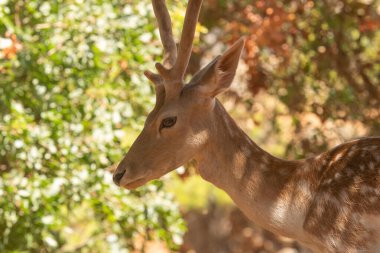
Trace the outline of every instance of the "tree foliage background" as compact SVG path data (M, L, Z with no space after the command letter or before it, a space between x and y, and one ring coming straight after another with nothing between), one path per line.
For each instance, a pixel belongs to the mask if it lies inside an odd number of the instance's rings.
M290 128L286 127L286 135L291 136L285 152L279 152L288 157L302 157L320 152L340 142L361 134L380 135L380 0L365 0L279 1L275 0L263 1L243 1L206 1L207 10L203 22L210 30L219 27L226 27L226 31L217 33L216 40L233 41L241 35L247 35L245 59L248 90L254 95L265 92L274 96L279 104L273 111L275 117L271 118L273 130L280 132L279 126L283 125L281 116L292 115ZM349 124L364 130L346 134L342 129ZM303 131L309 127L304 125L306 121L318 122L310 134ZM251 96L242 96L248 103L248 107L256 102ZM271 109L265 107L263 111Z
M45 1L41 0L0 0L0 252L127 252L142 247L138 242L157 239L163 241L173 250L181 244L184 226L176 199L164 188L165 182L157 181L137 191L127 192L114 186L107 168L122 157L142 127L147 113L154 103L153 90L141 73L146 69L152 69L154 62L160 58L161 50L150 1L78 0ZM254 140L271 152L289 158L302 158L321 152L343 141L364 135L380 135L380 0L287 0L242 0L205 0L189 73L196 71L205 61L242 35L247 37L246 49L236 86L221 98L233 116ZM177 35L181 26L187 0L168 1ZM246 251L256 246L249 242ZM198 235L212 237L198 230Z
M145 115L154 102L150 86L140 74L149 64L153 64L153 57L160 54L149 1L39 1L4 1L0 2L0 31L2 47L0 60L0 252L79 252L121 252L134 247L134 239L141 237L158 238L167 242L170 248L180 244L183 231L183 223L176 205L169 194L161 190L162 182L156 182L140 190L129 194L113 185L111 174L105 169L121 159L136 134L142 127Z

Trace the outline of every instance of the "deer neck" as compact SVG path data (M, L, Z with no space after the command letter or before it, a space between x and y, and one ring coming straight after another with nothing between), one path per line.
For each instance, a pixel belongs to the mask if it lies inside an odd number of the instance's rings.
M300 214L295 213L288 217L278 217L278 205L287 210L291 209L279 201L284 193L284 189L288 189L297 168L303 165L299 162L295 161L286 161L275 157L264 151L258 146L240 129L218 101L216 101L213 115L210 120L212 127L209 140L202 151L200 155L196 158L200 175L206 180L227 192L241 210L251 219L263 227L274 232L290 237L298 237L298 230L302 230L302 221L292 221L298 224L290 224L286 219L296 219L300 218ZM296 204L290 201L289 205Z

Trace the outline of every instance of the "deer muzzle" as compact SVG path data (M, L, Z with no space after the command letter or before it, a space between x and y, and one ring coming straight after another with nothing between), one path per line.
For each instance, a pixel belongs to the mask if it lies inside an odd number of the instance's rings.
M122 161L114 173L113 178L114 183L119 186L125 188L130 189L134 189L144 184L148 181L150 180L149 177L152 173L151 172L153 171L149 170L143 173L134 173L137 171L128 166L124 166L124 161Z

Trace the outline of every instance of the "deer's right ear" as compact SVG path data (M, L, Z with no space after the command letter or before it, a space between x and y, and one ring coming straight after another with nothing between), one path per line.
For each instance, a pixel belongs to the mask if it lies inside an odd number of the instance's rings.
M241 38L230 48L222 55L216 58L209 64L196 74L191 81L190 84L194 84L195 88L196 86L197 91L208 96L213 97L220 93L229 88L235 76L240 57L244 47L244 38Z

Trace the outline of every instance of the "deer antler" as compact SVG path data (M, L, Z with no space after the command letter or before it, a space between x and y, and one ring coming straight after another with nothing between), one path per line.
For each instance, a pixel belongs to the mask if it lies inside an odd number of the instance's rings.
M181 38L179 45L178 56L177 53L177 49L172 32L170 16L166 6L165 0L152 0L155 15L157 19L162 43L165 51L163 64L159 63L156 64L156 68L164 82L166 92L170 94L177 93L183 85L183 79L190 59L195 32L196 27L202 3L202 0L189 0L188 6L186 12ZM147 71L145 74L152 82L156 83L160 79L157 75Z
M161 40L164 48L164 62L163 60L164 65L170 68L174 65L177 58L177 48L173 37L171 19L168 11L166 5L165 0L152 0L153 9L158 23Z
M189 0L189 2L186 13L182 32L181 39L179 46L179 53L178 58L175 64L175 70L178 71L178 75L183 79L186 70L189 62L192 50L196 27L198 20L202 3L202 0Z

